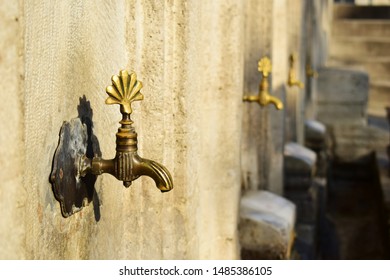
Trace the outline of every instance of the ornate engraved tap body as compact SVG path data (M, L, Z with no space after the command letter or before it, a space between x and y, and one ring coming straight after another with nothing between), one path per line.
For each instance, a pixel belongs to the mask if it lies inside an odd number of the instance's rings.
M137 153L137 134L132 126L133 122L130 117L132 111L131 102L143 100L143 96L140 91L142 87L142 82L138 81L135 73L129 74L126 70L121 70L119 76L114 75L112 78L112 84L105 89L109 96L106 100L106 104L119 104L122 115L121 126L116 134L116 154L115 159L107 160L96 157L90 159L85 156L81 159L81 163L79 166L81 175L86 174L90 172L95 175L99 175L104 173L108 173L122 181L125 187L129 187L134 180L143 175L151 177L155 182L158 189L162 192L170 191L173 187L172 177L167 169L162 165L156 162L146 159L141 158Z
M269 104L272 104L279 110L283 109L283 104L280 99L276 98L278 97L272 96L269 92L269 85L268 81L269 73L270 75L272 69L272 65L270 60L269 58L265 56L258 63L258 71L262 73L262 78L259 85L259 91L258 95L256 95L244 96L243 101L252 102L256 102L261 106L265 106Z

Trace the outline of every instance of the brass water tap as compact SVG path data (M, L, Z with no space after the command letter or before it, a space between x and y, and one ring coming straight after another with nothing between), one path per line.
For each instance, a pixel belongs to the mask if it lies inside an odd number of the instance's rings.
M288 79L287 83L289 87L296 86L302 89L304 88L304 84L296 78L295 67L296 56L295 54L291 54L289 58L290 65Z
M318 78L318 72L316 71L312 68L310 63L307 63L306 66L306 75L307 77Z
M112 84L106 88L106 92L110 96L106 99L105 103L109 105L114 104L119 104L122 117L120 122L121 126L116 134L116 155L114 159L106 160L96 157L90 159L85 156L82 158L83 162L80 166L81 168L80 173L83 174L90 172L95 175L99 175L103 173L109 173L119 180L123 181L123 186L128 187L131 185L132 181L143 175L151 177L155 182L158 189L162 192L170 191L173 187L172 179L168 170L162 165L150 160L141 158L137 153L137 134L132 126L133 122L130 117L132 111L131 102L143 100L143 96L140 91L142 87L142 82L138 81L135 73L129 74L126 70L121 70L119 76L112 76Z
M271 74L272 66L270 59L266 56L259 60L258 65L258 71L262 73L262 78L259 85L259 91L258 95L244 96L243 101L252 102L257 102L261 106L265 106L269 104L272 104L279 110L283 109L283 103L277 97L273 96L269 93L269 86L268 79L270 72Z
M144 175L152 178L160 192L170 191L173 187L172 177L167 169L162 165L154 161L142 158L137 154L137 136L130 116L132 112L131 102L143 100L143 96L140 91L142 87L142 83L138 81L135 73L130 74L123 69L118 76L112 76L112 84L105 89L109 96L106 100L105 104L119 104L122 117L121 124L116 135L116 154L114 158L109 160L103 159L95 151L93 156L87 154L88 138L87 127L80 118L73 119L69 122L64 121L60 133L60 140L53 159L53 166L50 178L55 196L60 203L63 216L67 217L81 210L87 202L91 201L91 189L97 175L108 173L123 182L124 187L129 187L134 180Z

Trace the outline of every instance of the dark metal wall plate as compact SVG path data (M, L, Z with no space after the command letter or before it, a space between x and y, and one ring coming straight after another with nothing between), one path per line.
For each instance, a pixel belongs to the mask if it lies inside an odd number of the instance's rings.
M85 126L78 117L68 122L64 122L60 131L60 135L59 144L54 155L53 166L50 178L55 196L60 203L63 216L67 217L79 211L91 201L93 193L93 191L89 190L85 181L85 179L80 176L78 169L80 159L86 154L88 137L86 124Z

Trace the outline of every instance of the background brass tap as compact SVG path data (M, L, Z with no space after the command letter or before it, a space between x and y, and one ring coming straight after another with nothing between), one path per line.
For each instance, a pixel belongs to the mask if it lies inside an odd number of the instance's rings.
M99 175L103 173L108 173L122 181L125 187L129 187L134 180L143 175L149 176L155 181L157 188L163 192L170 191L173 187L172 177L167 169L160 164L150 160L141 158L137 153L137 134L132 126L133 122L130 117L132 111L131 102L143 100L143 96L140 91L142 87L142 82L138 81L135 73L129 74L126 70L121 70L119 76L112 76L112 84L105 89L109 96L106 100L106 104L119 104L122 115L121 126L116 134L116 155L114 159L107 160L97 157L90 159L85 156L81 159L80 170L80 174L86 174L89 172L95 175Z
M296 86L302 89L304 88L304 84L296 78L295 66L296 56L295 54L291 54L289 58L290 65L288 79L287 83L289 87Z
M268 77L271 72L272 68L272 65L270 59L266 56L259 60L258 65L258 71L262 73L262 78L259 85L259 91L258 95L256 95L244 96L243 101L252 102L256 102L261 106L265 106L269 104L272 104L279 110L283 109L283 104L280 99L271 95L268 90L269 90L269 88Z
M306 75L307 77L318 78L318 72L313 69L310 63L307 63L306 66Z

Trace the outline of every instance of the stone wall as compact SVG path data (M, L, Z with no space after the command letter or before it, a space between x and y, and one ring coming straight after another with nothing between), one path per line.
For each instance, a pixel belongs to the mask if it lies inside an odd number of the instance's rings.
M97 5L95 1L54 1L46 0L0 4L2 26L8 26L1 31L1 64L2 82L8 88L2 108L1 139L0 158L5 169L1 171L0 209L5 213L0 224L0 258L59 259L238 259L237 220L241 177L240 150L242 118L243 72L243 20L246 3L238 0L216 1L103 1ZM123 68L136 71L144 86L143 93L146 99L133 105L133 118L138 135L140 155L163 163L171 172L176 187L170 192L161 195L150 178L140 178L128 189L108 174L99 176L95 184L95 197L91 204L78 213L68 218L63 218L48 180L62 122L81 115L87 111L92 120L93 132L104 158L113 158L115 151L115 135L120 117L118 108L105 105L105 87L110 84L110 77Z
M23 247L24 246L23 237L25 232L24 219L24 207L27 197L29 186L23 179L23 172L25 165L23 130L25 126L23 119L24 115L23 108L24 97L23 90L23 83L24 77L23 66L23 17L22 8L17 1L2 1L0 4L0 24L2 27L0 30L0 84L3 89L0 94L2 101L0 104L0 119L2 120L0 124L0 166L2 167L0 173L0 210L2 214L0 221L0 254L4 257L14 259L23 258L25 255Z

